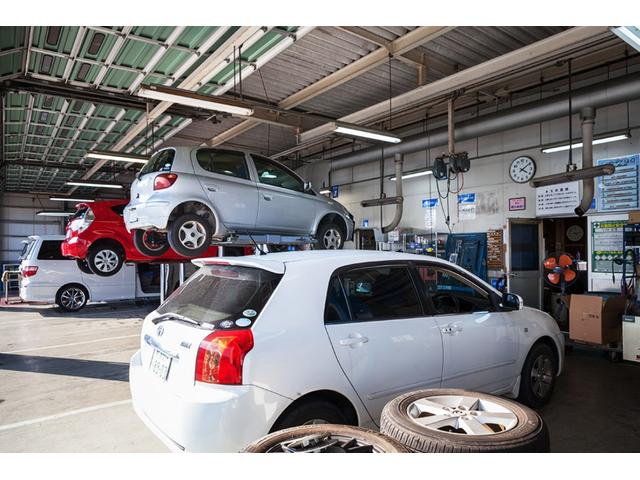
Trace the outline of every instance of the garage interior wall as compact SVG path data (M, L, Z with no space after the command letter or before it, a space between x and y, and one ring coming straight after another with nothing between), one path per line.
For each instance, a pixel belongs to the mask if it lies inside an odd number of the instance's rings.
M6 193L0 195L0 264L18 264L18 257L22 249L22 242L28 235L63 234L64 219L57 217L36 216L36 212L43 210L60 210L60 202L53 202L30 195Z
M565 171L569 151L547 154L541 152L540 144L544 145L567 141L569 136L568 121L566 117L456 143L456 151L467 151L471 159L471 169L464 177L464 186L460 193L476 193L477 199L476 219L459 221L456 194L450 196L450 209L451 229L453 233L480 232L490 229L506 228L509 217L535 218L535 189L526 184L517 184L510 179L508 169L512 160L521 155L531 156L537 163L537 177ZM354 215L357 227L361 227L366 218L370 227L379 227L388 224L394 216L394 206L383 207L381 220L379 207L364 208L359 204L362 200L380 197L379 175L380 163L375 162L331 172L331 185L340 185L338 200ZM422 206L422 199L438 197L436 182L430 175L403 180L404 212L399 228L425 231L425 210ZM594 161L640 152L640 100L629 103L629 123L631 127L631 139L594 146ZM596 113L595 135L627 128L627 103L598 109ZM404 172L418 170L432 164L434 159L445 152L446 146L404 155ZM316 188L328 183L329 161L321 161L301 167L299 173L312 181ZM393 175L394 159L385 159L384 193L388 196L394 196L395 183L388 178ZM508 200L515 197L526 197L526 211L508 212ZM436 232L448 232L442 209L437 209ZM580 139L580 120L577 114L572 117L574 139ZM581 149L573 149L573 162L581 167ZM446 182L440 181L440 188L446 190Z

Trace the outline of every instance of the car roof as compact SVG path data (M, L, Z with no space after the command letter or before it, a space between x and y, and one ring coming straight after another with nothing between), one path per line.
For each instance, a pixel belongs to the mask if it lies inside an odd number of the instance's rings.
M62 235L54 235L50 234L48 235L31 235L27 237L28 239L35 240L41 239L44 240L64 240L66 236Z
M263 255L255 255L236 257L214 257L197 259L192 262L199 266L210 264L223 264L244 266L264 269L275 273L282 274L286 271L288 265L309 267L317 271L329 269L332 271L343 266L347 266L367 262L400 261L428 261L433 264L439 264L462 272L480 282L498 294L500 293L483 280L455 264L436 257L397 252L362 250L314 250L305 251L270 253Z

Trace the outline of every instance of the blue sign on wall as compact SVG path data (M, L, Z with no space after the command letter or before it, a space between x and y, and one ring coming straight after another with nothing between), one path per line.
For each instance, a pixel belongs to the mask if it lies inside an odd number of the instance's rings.
M458 194L458 203L461 204L472 204L476 203L476 194L474 193L468 193L464 194Z
M423 199L422 202L422 208L431 208L435 207L439 205L439 199L437 198L431 198L429 199Z
M366 218L362 220L362 226L363 228L367 228L369 226L369 222Z
M339 195L339 187L336 185L331 187L331 198L337 198Z

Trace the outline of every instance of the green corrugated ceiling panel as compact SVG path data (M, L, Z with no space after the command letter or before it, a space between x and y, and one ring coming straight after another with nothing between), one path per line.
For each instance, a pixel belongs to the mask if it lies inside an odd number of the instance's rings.
M26 111L18 110L7 110L5 113L7 122L21 122L25 121L26 117Z
M94 116L108 119L112 119L116 117L121 110L120 107L111 106L102 104L103 105L98 105L94 113Z
M89 142L92 144L96 142L100 136L101 135L100 133L83 131L80 135L78 141L82 141Z
M131 32L132 34L163 42L167 39L175 27L171 26L135 26Z
M20 47L24 46L25 32L26 27L20 26L0 26L0 52L11 49Z
M164 75L171 76L192 56L189 53L181 50L177 50L173 48L169 48L152 71ZM164 79L159 77L152 79L150 75L145 79L144 83L161 83Z
M93 118L86 124L85 129L100 131L102 131L107 128L110 123L112 122L108 121L110 120Z
M127 111L121 120L124 122L134 122L138 120L143 114L143 112L139 110L127 110Z
M138 69L139 70L143 70L149 61L160 47L132 39L128 39L119 51L115 61L116 64Z
M0 56L0 77L11 75L17 73L21 70L22 62L22 51L18 51Z
M25 107L28 105L29 95L27 94L22 94L13 92L9 92L5 99L5 105L8 107Z
M67 61L66 59L36 52L32 52L30 57L29 66L29 71L31 72L49 76L62 77Z
M40 109L46 110L54 112L61 110L64 104L65 99L55 96L48 96L37 94L34 103L34 107Z
M71 105L69 112L74 114L77 115L84 115L88 112L92 105L88 102L84 102L79 100L75 100Z
M131 84L137 77L136 73L115 69L109 69L109 70L102 82L102 84L113 88L123 89L127 89Z
M82 45L80 49L79 56L98 61L103 62L109 54L117 39L117 35L108 34L95 31L90 29L86 31Z
M22 128L24 128L20 125L5 125L5 135L18 135L22 132Z
M186 28L177 39L176 44L193 49L198 49L219 27L190 26Z
M33 27L32 47L50 50L56 52L68 54L71 53L72 47L79 28L75 26L71 27L55 27L42 26L38 27ZM57 34L53 31L50 32L50 29L57 29Z
M101 67L97 65L85 63L79 58L75 63L70 76L71 80L88 83L90 84L94 82L97 76L101 69Z
M233 27L229 27L222 36L218 40L207 52L214 52L225 42L234 34L240 27L235 26ZM174 82L171 86L176 86L185 78L201 65L208 57L210 55L201 55L197 61L188 69L184 72L182 76Z

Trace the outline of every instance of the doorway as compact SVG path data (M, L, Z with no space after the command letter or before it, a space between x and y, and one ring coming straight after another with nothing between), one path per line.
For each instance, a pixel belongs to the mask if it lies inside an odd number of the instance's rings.
M543 240L542 235L542 221L534 219L509 219L509 250L510 254L509 291L522 297L525 305L535 308L540 309L542 305L542 282L541 261Z

